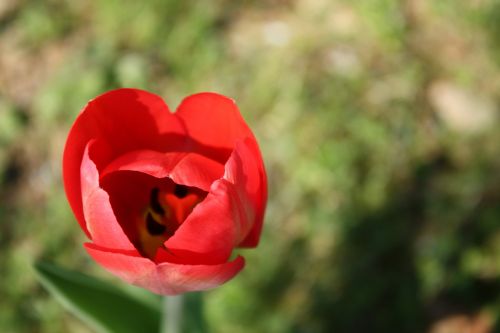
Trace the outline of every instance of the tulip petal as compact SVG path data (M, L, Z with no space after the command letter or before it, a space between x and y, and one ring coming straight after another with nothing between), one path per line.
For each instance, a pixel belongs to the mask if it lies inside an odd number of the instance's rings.
M112 160L130 150L149 149L161 151L180 150L186 145L185 130L181 121L171 113L166 105L159 96L137 89L118 89L106 93L96 98L88 103L77 118L69 133L64 152L63 161L63 174L65 190L72 209L83 230L90 236L84 219L80 183L80 167L85 147L90 140L97 139L104 148L100 149L94 161L99 171Z
M185 261L190 264L219 264L226 261L229 258L236 243L239 233L240 218L237 207L230 192L229 185L225 180L219 180L214 183L211 190L203 202L199 203L172 237L167 240L164 244L169 251L160 252L160 256L156 260L176 262L180 259ZM188 253L190 256L183 256L183 253Z
M89 156L89 151L95 142L94 140L89 142L85 149L81 166L81 185L82 191L83 211L86 224L88 230L94 243L105 246L118 249L136 251L136 249L125 234L122 228L118 222L111 206L108 193L99 187L99 174L96 166Z
M247 137L253 137L253 135L242 117L234 100L215 93L206 92L192 95L184 99L177 109L175 115L182 119L190 139L202 144L191 148L194 150L219 161L224 162L226 161L236 142ZM225 152L212 152L208 147L215 147L225 149Z
M149 150L140 150L127 153L117 158L108 165L101 174L101 178L114 171L136 171L148 174L157 178L164 178L168 177L178 184L196 187L208 192L212 183L224 175L224 166L217 162L206 157L196 153L174 152L163 153Z
M262 227L266 201L267 201L267 182L263 164L259 150L256 141L252 138L248 138L243 141L237 142L234 151L225 166L225 170L224 179L228 180L235 188L235 200L238 201L236 205L241 211L241 237L238 241L239 247L254 247L258 244Z
M155 293L165 295L173 295L180 294L185 292L205 290L214 288L226 282L235 276L244 266L244 258L239 256L232 261L216 265L186 265L170 263L166 263L156 264L147 258L132 256L105 248L97 246L91 243L86 243L85 247L90 256L107 270L127 282L147 289Z

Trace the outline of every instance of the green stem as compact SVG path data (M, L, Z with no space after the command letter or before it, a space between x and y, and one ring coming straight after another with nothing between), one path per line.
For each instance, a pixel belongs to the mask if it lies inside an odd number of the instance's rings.
M163 300L163 317L162 328L161 333L182 333L183 316L184 298L183 294L178 296L165 296Z

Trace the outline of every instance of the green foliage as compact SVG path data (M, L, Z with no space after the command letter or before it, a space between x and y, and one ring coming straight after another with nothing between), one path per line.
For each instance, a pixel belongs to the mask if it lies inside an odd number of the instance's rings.
M235 99L261 144L270 182L270 197L262 242L256 250L241 250L247 261L245 270L225 286L204 294L207 325L215 332L228 333L271 332L423 332L453 316L488 317L492 331L499 330L500 290L500 176L500 118L498 111L500 96L499 6L496 0L471 1L319 0L263 1L94 1L39 0L33 1L7 1L0 9L0 259L0 332L88 332L81 322L66 313L37 283L31 264L37 258L48 258L72 269L109 279L87 256L80 245L85 240L65 200L60 177L62 147L71 123L88 100L109 89L126 86L148 89L163 96L173 111L184 96L201 91L217 91Z

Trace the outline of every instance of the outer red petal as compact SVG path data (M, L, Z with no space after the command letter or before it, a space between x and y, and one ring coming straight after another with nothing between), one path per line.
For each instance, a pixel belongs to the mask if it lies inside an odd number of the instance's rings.
M155 293L165 295L174 295L192 291L206 290L214 288L226 282L235 276L244 266L244 258L238 257L232 261L217 265L185 265L169 263L162 263L158 265L146 258L134 256L96 246L90 243L86 243L85 246L88 252L93 258L97 262L102 265L105 269L129 283L145 288Z
M91 235L93 242L99 245L124 250L136 251L135 247L131 243L118 222L115 216L110 202L108 193L99 187L99 176L98 171L94 163L89 156L89 149L95 141L91 141L85 149L81 167L81 180L83 207L84 217L87 222L86 226Z
M148 150L140 150L124 154L109 164L101 174L101 177L105 177L109 173L122 170L143 172L157 178L163 178L168 177L178 184L197 187L208 192L212 183L223 176L224 170L224 166L217 162L201 155L194 153L174 152L164 153Z
M264 167L260 153L255 139L251 138L247 138L246 140L236 143L236 147L225 166L225 173L224 178L234 185L235 191L234 196L237 201L236 205L240 210L242 224L241 237L238 241L239 246L244 247L254 247L258 244L260 237L267 198L267 181Z
M179 119L169 112L168 108L159 96L138 89L118 89L104 94L89 102L79 115L69 133L64 152L63 161L63 174L65 190L72 209L83 230L89 235L84 218L81 196L80 177L80 167L85 147L91 139L98 139L101 147L93 158L99 170L113 159L128 151L142 149L149 149L162 151L181 150L185 142L185 132Z
M194 151L199 151L219 161L225 161L229 155L214 153L206 148L213 147L232 151L236 142L247 137L253 137L252 133L242 117L235 102L231 99L215 93L206 92L192 95L184 99L177 109L176 114L183 122L187 130L189 137L200 144L193 147Z

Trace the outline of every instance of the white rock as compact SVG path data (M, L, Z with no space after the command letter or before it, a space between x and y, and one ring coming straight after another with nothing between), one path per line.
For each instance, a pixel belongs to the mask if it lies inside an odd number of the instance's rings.
M497 108L495 104L491 99L459 86L452 82L442 81L438 81L431 85L428 92L428 97L431 104L441 119L450 129L465 133L477 133L485 130L494 124L497 117Z

